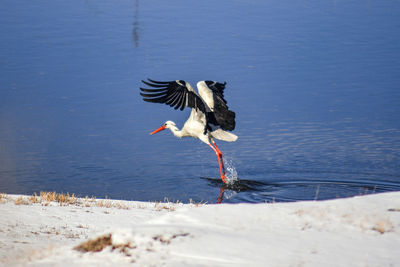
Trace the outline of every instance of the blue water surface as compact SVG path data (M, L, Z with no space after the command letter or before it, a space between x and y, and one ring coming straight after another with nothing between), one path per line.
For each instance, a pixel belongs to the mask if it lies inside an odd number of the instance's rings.
M182 1L141 0L123 1L52 1L2 0L0 19L0 192L30 194L44 190L132 200L156 200L218 202L257 202L325 199L400 190L400 1L386 1L260 1ZM208 146L195 139L178 139L166 131L153 136L148 134L167 120L174 120L180 128L189 115L190 110L176 111L168 106L143 102L139 94L140 81L148 77L157 80L183 79L194 85L200 80L227 81L225 96L231 109L236 112L236 128L234 133L240 137L236 143L217 142L230 167L236 171L240 182L234 186L224 186L219 179L217 157Z

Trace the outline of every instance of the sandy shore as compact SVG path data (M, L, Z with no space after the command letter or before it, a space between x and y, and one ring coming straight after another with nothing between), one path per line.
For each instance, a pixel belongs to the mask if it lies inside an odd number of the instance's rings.
M45 198L2 194L0 198L0 264L10 266L122 266L126 265L149 266L400 266L399 248L400 244L400 192L392 192L337 200L263 204L222 204L218 205L159 203L71 198L53 201Z

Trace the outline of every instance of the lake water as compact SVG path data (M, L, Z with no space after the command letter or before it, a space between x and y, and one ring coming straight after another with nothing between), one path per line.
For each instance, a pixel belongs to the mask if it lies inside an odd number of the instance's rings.
M133 200L156 200L218 202L258 202L326 199L389 191L400 190L400 1L277 1L245 0L227 1L103 1L59 1L2 0L0 19L0 192L30 194L43 190ZM237 124L234 133L240 137L236 143L217 142L232 170L236 171L240 182L234 186L224 187L219 179L217 157L208 146L195 139L177 139L168 130L153 136L148 134L167 120L174 120L180 128L191 111L176 111L167 106L143 102L139 94L140 81L148 77L157 80L183 79L195 85L198 80L228 81L225 96L231 109L236 112Z

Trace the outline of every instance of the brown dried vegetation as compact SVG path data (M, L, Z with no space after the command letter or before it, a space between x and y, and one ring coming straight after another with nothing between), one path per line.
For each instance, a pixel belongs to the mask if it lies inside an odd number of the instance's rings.
M384 234L384 233L393 231L393 224L388 220L381 220L377 222L376 223L372 228L372 230L379 232L380 234Z
M155 241L158 241L163 244L170 244L172 240L178 237L185 237L191 235L188 233L178 233L180 234L175 234L169 237L165 237L162 235L157 235L153 237L154 242Z
M86 253L87 252L97 252L102 251L105 247L110 246L112 245L112 241L111 234L107 234L109 235L101 236L93 240L89 240L75 247L74 249L78 251Z
M45 192L41 191L40 193L40 197L41 201L56 202L57 202L61 205L66 205L75 204L77 200L74 194L70 195L69 193L65 194L63 193L49 192ZM36 197L36 192L35 195ZM38 202L33 202L36 203Z
M4 193L0 193L0 203L4 202L5 200L7 195Z
M112 241L112 235L110 234L106 234L108 235L101 236L93 240L89 240L79 245L74 248L76 250L84 253L91 252L99 252L103 250L105 248L109 246L111 247L112 251L116 250L124 254L129 257L131 256L130 250L137 248L129 242L122 244L113 244Z
M15 199L14 204L17 205L26 205L30 204L28 200L26 198L22 197L17 197L19 198Z
M170 202L166 198L166 202L157 202L149 203L149 205L145 203L130 203L123 201L114 200L108 199L97 199L93 196L91 197L87 196L83 198L77 198L74 194L70 195L69 193L64 194L64 193L51 192L41 191L38 196L36 192L31 196L21 196L15 197L9 196L4 193L0 193L0 203L4 203L11 200L17 205L23 205L40 204L44 206L54 205L54 203L58 203L61 206L73 205L87 207L91 207L112 208L129 210L133 208L142 209L153 208L157 211L175 211L177 206L175 205L180 203L178 200L176 203ZM197 207L203 204L195 203L191 202L191 204Z

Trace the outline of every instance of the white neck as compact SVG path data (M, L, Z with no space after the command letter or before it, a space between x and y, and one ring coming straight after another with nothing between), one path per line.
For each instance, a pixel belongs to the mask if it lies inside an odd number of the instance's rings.
M169 130L170 128L170 130L174 135L175 136L181 138L183 135L182 131L180 130L175 126L172 125L168 127Z

